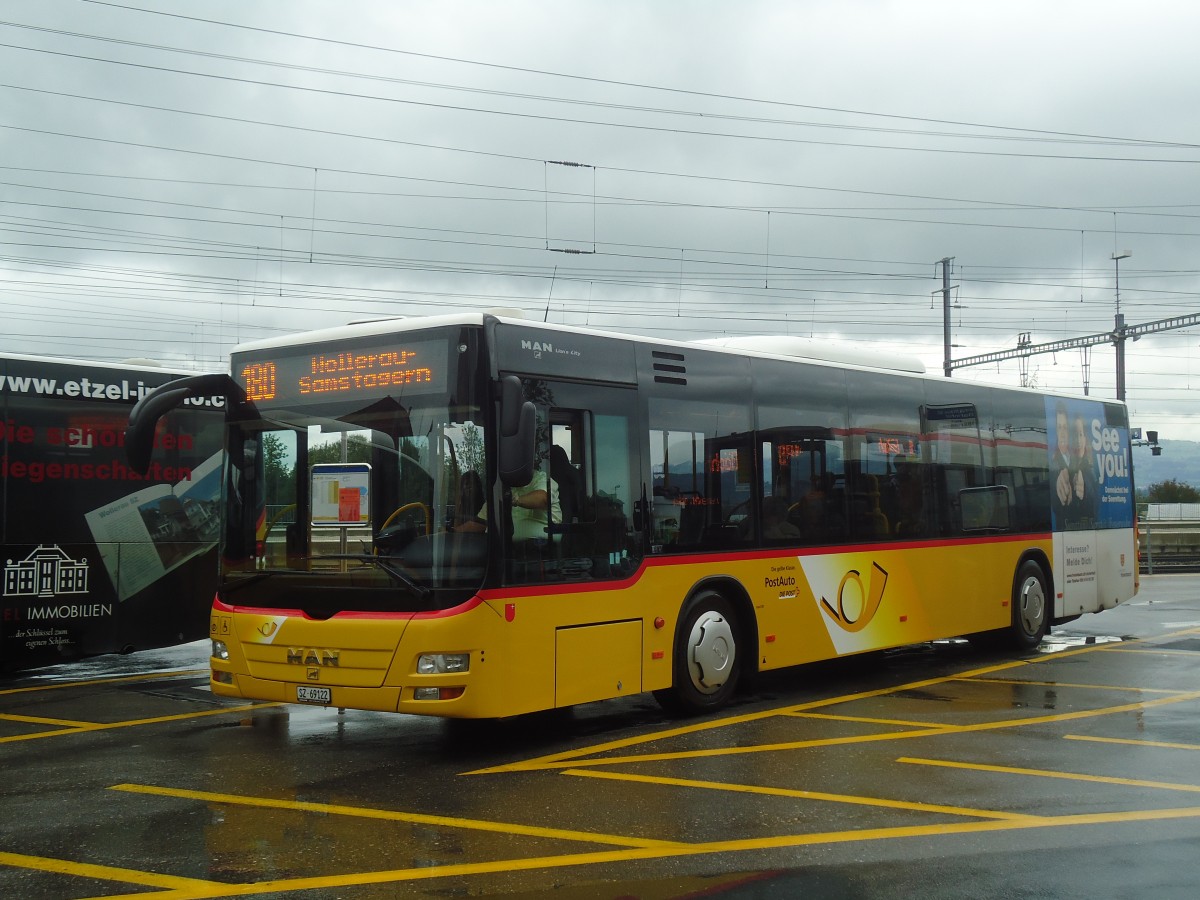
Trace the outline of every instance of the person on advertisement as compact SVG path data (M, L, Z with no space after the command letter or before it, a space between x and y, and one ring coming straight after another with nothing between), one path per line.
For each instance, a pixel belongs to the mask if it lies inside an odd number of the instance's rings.
M1071 495L1067 518L1068 528L1082 529L1095 527L1098 513L1099 501L1099 482L1096 463L1084 416L1077 413L1072 421L1069 445L1071 456L1069 469L1071 489Z

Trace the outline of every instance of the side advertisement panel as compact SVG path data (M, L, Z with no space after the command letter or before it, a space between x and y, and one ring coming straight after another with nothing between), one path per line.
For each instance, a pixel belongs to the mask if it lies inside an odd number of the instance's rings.
M1047 397L1046 402L1053 531L1074 531L1132 527L1134 503L1130 455L1129 429L1121 407L1096 401Z
M144 478L129 469L124 460L124 430L131 407L143 393L178 376L168 372L52 361L0 357L0 564L4 565L0 600L0 669L26 668L99 653L163 646L204 637L216 578L215 561L223 412L217 399L180 409L166 417L156 439L156 459Z
M1134 498L1128 423L1124 407L1090 400L1046 398L1051 505L1054 534L1055 617L1068 617L1108 607L1132 595L1136 560L1133 545Z

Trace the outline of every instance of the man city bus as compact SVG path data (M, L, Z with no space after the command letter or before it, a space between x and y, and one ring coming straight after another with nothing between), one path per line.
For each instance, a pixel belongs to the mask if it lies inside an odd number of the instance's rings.
M211 615L213 692L231 697L458 717L501 717L651 691L670 709L693 713L718 708L753 673L954 636L1001 641L1029 652L1054 624L1120 604L1136 593L1137 566L1127 412L1122 404L925 376L922 367L880 359L841 360L818 344L769 337L726 346L612 334L478 312L353 325L246 344L232 352L232 373L170 384L142 400L131 416L127 446L133 466L150 464L156 418L191 394L227 396L219 580ZM1085 444L1072 449L1075 418L1083 419ZM1058 465L1070 490L1059 501Z

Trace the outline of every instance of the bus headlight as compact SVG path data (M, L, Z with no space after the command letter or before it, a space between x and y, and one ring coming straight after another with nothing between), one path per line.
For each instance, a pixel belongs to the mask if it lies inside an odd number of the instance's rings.
M227 645L222 641L213 639L212 644L211 657L223 661L228 661L230 657Z
M417 674L424 674L461 673L469 671L470 654L462 653L455 654L441 653L423 654L418 658L417 667Z

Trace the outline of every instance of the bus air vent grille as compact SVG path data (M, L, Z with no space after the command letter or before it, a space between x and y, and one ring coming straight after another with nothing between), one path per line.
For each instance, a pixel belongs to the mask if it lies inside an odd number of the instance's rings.
M684 355L676 352L658 351L652 351L653 368L656 373L674 373L670 375L656 374L654 379L656 383L686 385L687 381L685 376L687 372Z

